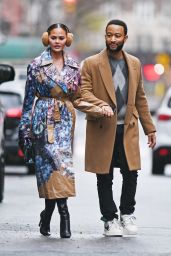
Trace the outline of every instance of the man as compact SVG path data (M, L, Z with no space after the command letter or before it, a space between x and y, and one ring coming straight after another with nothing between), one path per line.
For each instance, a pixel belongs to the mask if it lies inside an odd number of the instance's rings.
M82 82L81 91L83 99L93 104L102 108L104 116L100 118L96 118L87 113L86 147L85 158L85 167L86 171L96 173L97 177L97 185L100 208L104 225L104 236L112 236L133 235L137 234L138 229L135 222L134 212L135 208L135 198L137 183L138 170L141 169L139 143L138 120L141 122L144 132L148 137L148 144L150 148L154 147L156 143L155 128L149 110L142 82L141 67L140 61L135 57L122 50L124 44L127 40L127 26L122 20L112 20L107 24L105 38L106 44L106 48L96 55L90 57L85 60L82 67ZM120 216L118 216L118 211L113 198L112 184L113 184L113 167L119 167L123 178L122 190L120 201Z

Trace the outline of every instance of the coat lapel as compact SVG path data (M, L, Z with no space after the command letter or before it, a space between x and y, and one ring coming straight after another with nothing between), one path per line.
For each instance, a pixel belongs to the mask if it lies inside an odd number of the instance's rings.
M109 95L114 104L116 105L116 99L115 94L114 85L112 77L111 67L110 66L108 57L106 48L104 50L100 52L99 57L99 68L101 75L103 81Z
M40 67L42 68L42 71L46 77L51 79L53 83L57 81L57 72L55 72L55 66L53 64L53 60L50 53L50 48L48 48L42 53L41 58L41 63Z
M53 63L53 60L50 52L50 48L48 48L42 53L41 58L41 66L43 74L43 77L45 77L50 80L49 81L50 86L53 87L57 84L63 88L66 93L67 89L67 84L72 82L74 78L78 72L79 67L78 63L71 58L66 54L64 52L64 67L60 74ZM62 72L62 76L61 74Z
M137 67L136 63L134 59L130 57L130 55L123 51L124 57L126 61L128 68L128 77L129 75L128 84L128 97L126 113L125 118L125 124L127 124L129 123L132 116L133 108L134 110L135 100L135 96L137 85Z
M125 119L125 123L129 123L130 117L131 119L134 103L135 103L134 100L135 95L134 92L136 92L137 84L137 67L136 63L134 59L130 57L131 56L124 51L123 50L123 54L127 64L128 68L128 77L129 75L128 84L128 98L126 114ZM102 78L108 93L111 99L116 106L116 97L114 88L114 84L112 76L112 74L108 58L107 51L105 48L99 55L99 67L101 75Z
M133 92L136 88L137 87L137 83L136 74L137 74L136 70L137 68L136 63L127 53L123 51L124 57L126 61L128 68L128 77L129 75L128 84L128 100L127 104L130 105L132 105L134 102L134 96Z

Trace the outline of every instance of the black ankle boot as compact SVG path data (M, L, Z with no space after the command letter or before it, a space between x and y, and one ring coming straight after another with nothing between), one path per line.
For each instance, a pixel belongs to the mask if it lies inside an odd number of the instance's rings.
M43 210L40 214L40 220L39 225L40 229L40 233L45 236L49 236L51 235L50 232L50 223L51 217L50 219L48 218L47 218L45 210Z
M70 216L68 210L67 203L66 199L58 199L57 202L58 209L60 216L60 234L61 238L69 238L71 237L70 224Z
M70 224L70 219L69 215L70 214L61 216L60 223L60 234L61 238L69 238L71 237Z

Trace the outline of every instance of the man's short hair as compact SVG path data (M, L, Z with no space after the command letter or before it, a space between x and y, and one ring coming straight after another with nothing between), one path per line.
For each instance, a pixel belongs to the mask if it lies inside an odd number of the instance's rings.
M126 23L124 21L116 19L112 20L110 20L107 25L106 27L106 31L107 31L107 27L110 25L118 25L123 27L124 29L124 33L126 36L128 31Z

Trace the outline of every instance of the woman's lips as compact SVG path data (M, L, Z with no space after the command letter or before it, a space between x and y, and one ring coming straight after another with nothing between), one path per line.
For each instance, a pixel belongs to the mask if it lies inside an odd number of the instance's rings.
M61 46L59 45L55 45L54 48L61 48Z

